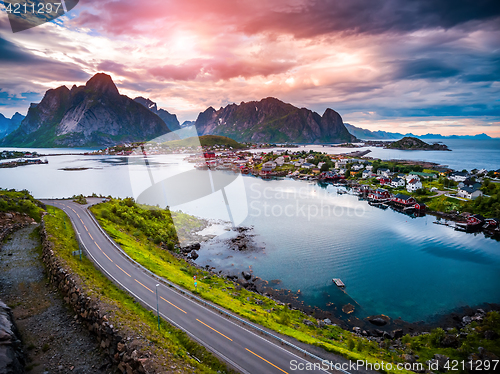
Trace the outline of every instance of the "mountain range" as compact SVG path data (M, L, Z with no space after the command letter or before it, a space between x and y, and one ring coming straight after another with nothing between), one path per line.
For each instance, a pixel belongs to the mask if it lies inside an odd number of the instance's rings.
M71 147L105 146L136 141L146 141L164 135L166 140L179 139L175 134L168 135L171 131L165 122L160 118L158 113L166 117L168 113L158 112L155 105L151 107L144 106L143 100L135 101L124 95L120 95L119 91L109 75L98 73L91 78L84 86L73 86L71 90L64 86L48 90L39 104L31 104L26 117L22 121L18 128L1 140L0 145L6 146ZM175 121L170 120L174 125L179 123L174 115Z
M268 97L259 101L242 102L238 104L231 104L216 111L212 106L200 113L195 123L196 129L200 135L220 135L229 137L239 142L270 143L284 143L288 142L316 144L321 143L336 143L357 141L356 137L350 134L344 125L341 116L332 109L327 109L322 116L317 113L305 108L298 108L272 97Z
M16 112L10 119L5 117L4 115L0 113L0 139L6 136L18 128L25 116L21 115L20 113Z
M120 94L111 77L103 73L98 73L82 86L74 86L70 89L64 86L48 90L40 103L31 105L25 118L17 112L10 120L0 114L0 146L34 147L83 147L106 146L139 141L146 141L162 136L163 141L195 136L193 124L199 135L219 135L228 137L239 142L266 143L290 143L319 144L355 142L359 139L368 140L392 140L410 136L422 139L441 139L460 138L489 139L486 134L471 136L454 136L444 137L438 134L430 134L419 136L381 131L371 131L343 123L340 114L329 108L321 115L306 108L299 108L271 96L261 100L228 105L217 110L211 107L200 113L195 121L186 121L180 125L176 115L162 109L158 109L157 104L147 98L139 97L133 99Z
M347 123L345 123L345 127L347 128L349 132L355 136L360 139L367 140L390 140L401 139L404 137L415 137L421 139L474 139L478 140L491 139L491 137L484 133L475 135L454 135L444 136L440 134L433 134L429 133L424 135L415 135L411 133L404 134L400 133L396 133L381 131L372 131L354 126Z

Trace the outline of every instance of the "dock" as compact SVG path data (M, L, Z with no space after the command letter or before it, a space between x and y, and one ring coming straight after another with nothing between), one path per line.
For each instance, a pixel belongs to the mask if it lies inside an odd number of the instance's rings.
M337 278L333 278L332 281L339 287L345 287L345 285L341 279Z

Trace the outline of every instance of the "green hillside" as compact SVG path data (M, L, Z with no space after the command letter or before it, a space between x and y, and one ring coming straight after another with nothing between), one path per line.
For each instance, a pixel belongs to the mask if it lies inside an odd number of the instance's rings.
M216 145L223 146L227 147L227 148L231 147L234 149L241 149L246 147L242 144L230 138L224 136L212 135L205 135L198 137L192 137L180 140L176 140L167 142L162 144L168 145L170 148L191 147L195 147L199 143L204 147L212 147Z

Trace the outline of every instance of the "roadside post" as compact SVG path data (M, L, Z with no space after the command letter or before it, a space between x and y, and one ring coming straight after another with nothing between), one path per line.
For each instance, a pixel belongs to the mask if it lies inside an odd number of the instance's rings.
M159 331L160 329L160 322L159 309L158 294L158 290L159 284L156 284L156 292L157 308L157 314L158 326Z

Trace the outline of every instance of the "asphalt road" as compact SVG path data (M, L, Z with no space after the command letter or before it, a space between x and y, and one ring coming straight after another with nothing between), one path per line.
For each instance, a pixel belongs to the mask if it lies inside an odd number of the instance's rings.
M158 292L159 310L161 317L186 332L193 338L240 372L253 374L320 373L334 372L319 369L313 370L299 370L301 364L315 363L320 364L317 360L306 358L298 350L295 354L292 349L284 349L280 343L271 341L245 327L241 323L195 301L159 281L124 256L121 252L102 231L85 206L70 201L56 200L43 200L44 203L63 209L72 221L91 260L98 264L108 277L120 285L136 298L151 309L156 311L157 300L156 287Z

